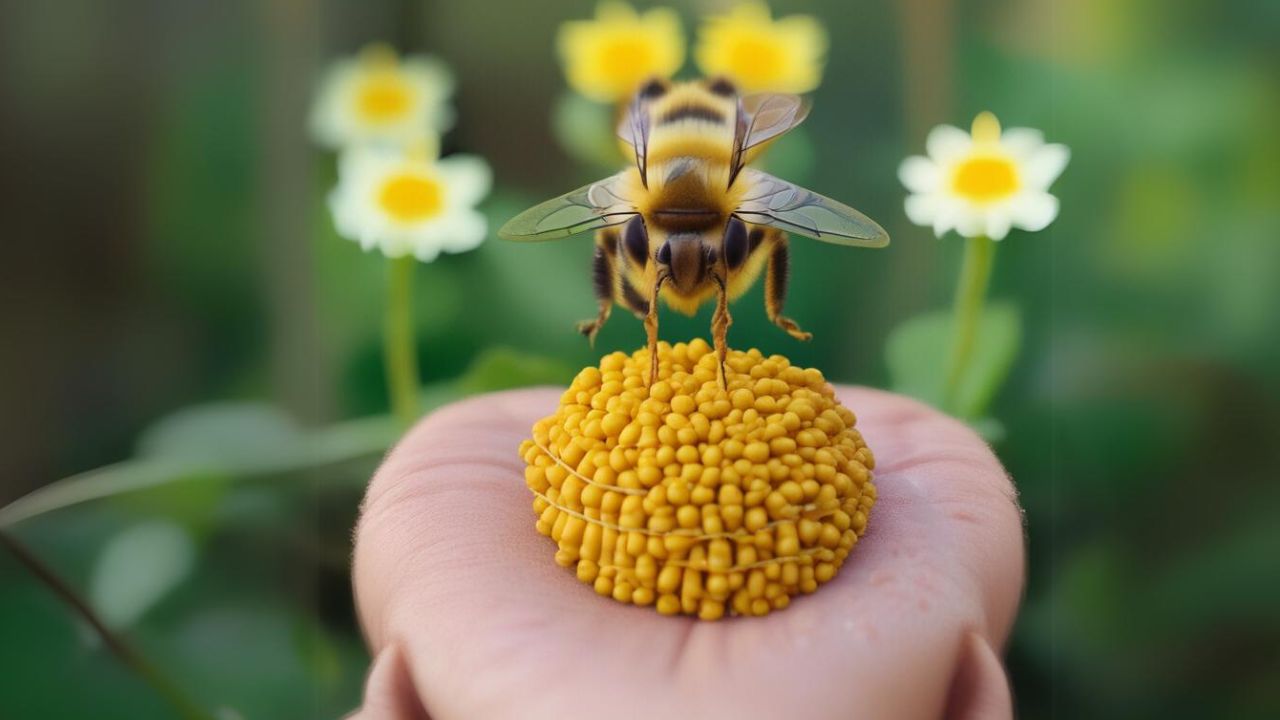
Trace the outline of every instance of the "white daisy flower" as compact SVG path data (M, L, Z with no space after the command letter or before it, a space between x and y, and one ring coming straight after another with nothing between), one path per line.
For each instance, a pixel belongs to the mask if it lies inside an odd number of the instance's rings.
M338 184L328 198L338 234L359 243L364 250L380 249L387 257L395 258L411 254L423 262L433 261L441 252L458 253L476 248L487 236L487 219L474 208L489 191L492 179L488 164L479 157L458 155L439 160L424 152L406 153L385 148L355 147L343 154L340 160Z
M423 56L398 57L392 49L384 45L371 45L354 58L335 62L321 81L311 115L310 124L313 137L320 144L337 150L356 144L375 143L406 145L419 142L448 128L454 118L448 103L455 83L449 69L439 60Z
M1012 226L1029 231L1042 230L1056 218L1059 200L1047 191L1068 163L1070 153L1066 145L1045 143L1041 132L1030 128L1011 128L1002 132L997 117L984 111L973 120L971 134L950 125L938 125L928 135L926 147L928 157L911 156L900 165L899 178L910 193L905 202L906 214L914 224L932 227L938 238L952 228L965 237L985 236L993 240L1003 239Z

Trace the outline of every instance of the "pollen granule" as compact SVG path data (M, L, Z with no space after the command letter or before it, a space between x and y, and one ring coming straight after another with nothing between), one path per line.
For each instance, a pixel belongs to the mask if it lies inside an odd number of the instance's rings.
M759 615L785 608L797 593L811 593L833 577L866 528L877 491L872 481L873 456L855 427L855 415L840 404L819 370L794 367L782 356L763 357L758 350L728 352L725 390L719 385L715 355L701 339L686 344L659 344L658 380L648 386L649 352L643 348L629 356L618 351L580 372L562 398L557 413L538 421L521 448L539 531L559 544L554 559L601 595L626 603L654 606L662 614L695 614L708 621L730 614Z

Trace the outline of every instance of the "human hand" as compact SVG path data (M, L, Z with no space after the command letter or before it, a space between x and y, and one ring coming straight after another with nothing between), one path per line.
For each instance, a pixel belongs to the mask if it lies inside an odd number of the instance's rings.
M605 717L860 718L1011 717L1011 699L999 653L1015 617L1023 581L1023 534L1014 488L991 450L963 424L903 396L864 388L838 387L838 397L858 416L858 428L875 454L877 498L866 533L833 580L779 612L716 622L669 616L602 598L553 561L555 544L537 532L517 448L536 420L555 411L560 392L546 388L485 395L444 408L418 424L389 455L369 486L356 536L354 584L362 624L374 658L358 718L592 718Z

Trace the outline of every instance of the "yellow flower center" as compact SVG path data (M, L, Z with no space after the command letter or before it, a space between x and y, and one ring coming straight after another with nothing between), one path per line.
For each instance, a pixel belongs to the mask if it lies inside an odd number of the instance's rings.
M652 44L639 38L628 36L621 36L611 42L604 43L601 48L599 62L603 74L617 84L621 92L628 92L654 72L655 59Z
M435 180L418 175L402 174L394 177L384 184L379 194L378 201L383 210L397 220L408 222L423 220L439 214L443 207L443 187Z
M729 50L729 66L733 75L740 81L750 85L759 85L767 83L778 75L784 58L782 51L777 44L760 37L745 37L738 40Z
M365 81L357 94L357 106L362 117L373 122L385 122L400 118L409 110L411 99L410 89L407 83L395 73L382 73Z
M971 200L980 202L996 200L1010 195L1018 189L1018 177L1016 168L1010 160L1002 157L976 156L965 160L955 169L952 180L953 190L959 195Z

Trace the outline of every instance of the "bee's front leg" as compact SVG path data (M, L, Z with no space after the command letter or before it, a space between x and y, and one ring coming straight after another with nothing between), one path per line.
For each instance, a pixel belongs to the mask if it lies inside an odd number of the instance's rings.
M616 286L614 274L614 259L606 243L602 242L596 246L593 258L593 287L598 303L598 316L593 320L585 320L577 323L577 330L588 338L590 344L593 348L596 335L609 318L614 301L614 291Z
M649 385L656 383L658 373L658 321L657 312L660 287L666 278L659 275L653 285L644 320L644 326L646 330L651 362Z
M727 331L733 321L729 311L727 290L725 280L718 276L713 276L718 286L717 304L712 319L712 329L714 346L718 362L718 377L722 388L727 388L727 379L725 365L727 354Z
M807 341L812 339L812 334L801 329L796 322L781 314L786 298L788 284L789 262L788 242L785 233L779 232L775 241L773 250L769 258L765 283L765 302L767 316L773 323L797 340Z

